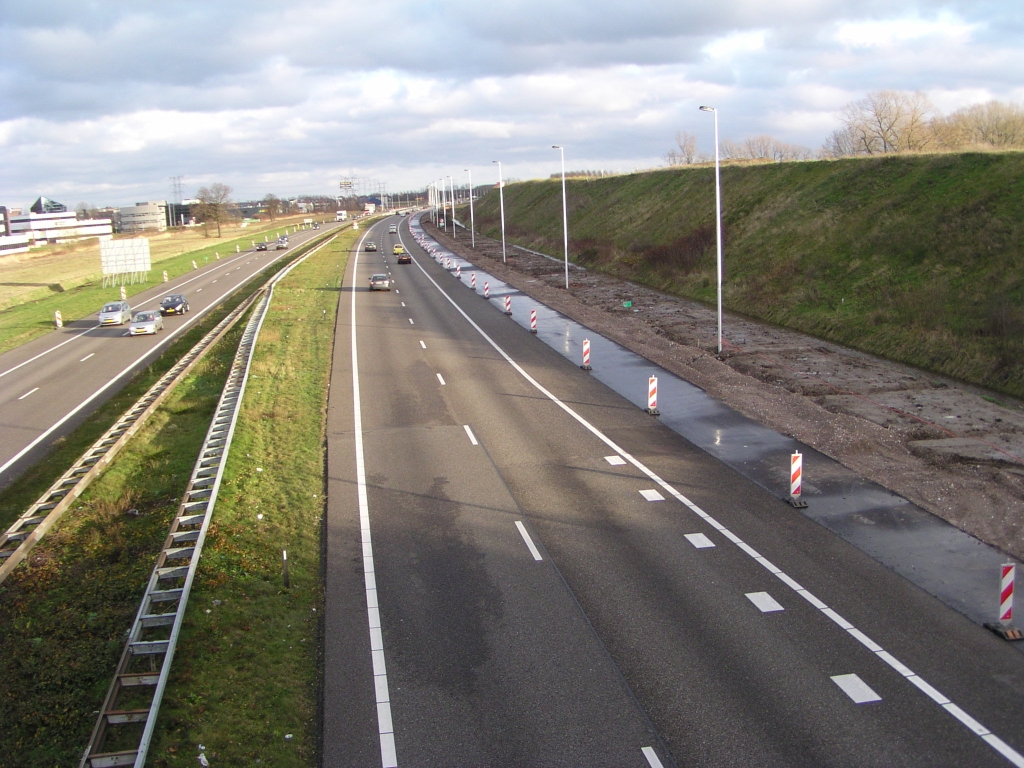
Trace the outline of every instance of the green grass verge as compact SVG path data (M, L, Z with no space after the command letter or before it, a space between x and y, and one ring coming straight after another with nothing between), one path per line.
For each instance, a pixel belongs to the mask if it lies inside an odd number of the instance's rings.
M216 509L198 573L151 752L151 764L161 767L196 765L199 744L203 744L212 765L314 766L317 758L318 610L322 600L320 569L321 528L324 511L324 425L336 311L349 248L359 232L347 232L280 283L262 330ZM285 590L282 580L282 548L288 551L291 587Z
M724 304L729 309L1019 397L1024 397L1024 153L982 153L723 167L722 174L724 245ZM714 169L703 167L567 182L571 257L580 264L710 304L715 301ZM510 241L556 255L562 250L561 186L555 181L513 184L505 189L506 231ZM489 193L475 207L479 228L491 237L500 237L497 194Z
M96 277L61 292L8 307L0 311L0 354L54 330L54 311L60 311L66 324L98 312L104 303L119 298L119 287L102 287L102 276ZM248 232L244 236L229 240L210 240L207 245L154 263L152 274L153 282L125 286L129 298L162 283L162 271L167 270L169 279L174 279L193 270L193 260L201 267L216 259L217 252L224 259L235 255L236 245L243 250L251 247L251 240L262 240L266 233L274 234L278 230L271 227ZM61 283L61 275L51 275L48 280L54 283Z
M4 725L4 749L0 751L0 767L25 768L77 765L116 666L128 630L196 457L228 371L243 326L239 325L181 383L101 477L97 479L19 568L0 587L0 676L5 681L0 694L0 720Z
M112 464L0 588L0 674L6 682L0 694L0 722L4 722L4 750L0 750L0 768L77 764L104 696L146 582L200 448L233 357L244 321L220 342L169 397ZM31 503L186 350L280 265L274 265L228 301L224 307L180 340L73 433L61 441L49 456L0 495L0 524L7 525Z

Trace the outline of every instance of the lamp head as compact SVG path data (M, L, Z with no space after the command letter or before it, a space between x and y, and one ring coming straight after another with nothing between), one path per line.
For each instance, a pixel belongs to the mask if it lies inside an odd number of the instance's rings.
M700 106L699 109L701 111L710 112L714 112L717 110L713 107L707 106Z

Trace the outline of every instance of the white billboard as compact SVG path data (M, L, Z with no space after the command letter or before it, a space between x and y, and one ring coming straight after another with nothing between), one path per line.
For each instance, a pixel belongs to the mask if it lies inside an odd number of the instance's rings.
M105 240L100 242L102 271L103 275L114 275L130 273L150 272L151 264L149 242L148 238L134 238L123 240Z

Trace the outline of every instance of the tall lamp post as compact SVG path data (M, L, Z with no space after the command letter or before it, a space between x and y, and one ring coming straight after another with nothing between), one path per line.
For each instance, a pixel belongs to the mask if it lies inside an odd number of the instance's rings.
M475 223L473 203L473 196L472 175L470 169L464 169L469 175L469 201L471 217L471 247L475 249Z
M714 113L715 147L716 210L717 246L717 308L718 330L717 334L718 354L722 353L722 282L723 270L722 247L721 205L720 182L720 170L717 109L713 107L707 106L699 106L701 111Z
M558 145L553 145L552 148L560 151L561 161L561 175L563 211L564 254L565 258L565 286L568 291L569 288L568 255L568 235L567 212L565 176L564 151L563 147Z
M452 211L451 220L452 228L452 236L454 240L456 238L455 215L455 191L452 176L446 176L449 182L451 203Z
M501 165L500 161L495 160L491 162L498 165L499 177L499 190L500 212L501 222L502 244L503 263L506 263L506 250L505 227L505 223L503 199L503 185Z

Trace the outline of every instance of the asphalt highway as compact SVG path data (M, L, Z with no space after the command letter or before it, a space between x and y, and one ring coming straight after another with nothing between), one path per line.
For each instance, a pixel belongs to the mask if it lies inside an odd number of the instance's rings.
M96 315L78 320L0 356L0 490L41 458L55 441L73 430L98 407L123 387L133 374L150 363L179 336L275 260L286 256L292 248L322 231L302 230L291 236L289 250L275 251L272 241L267 252L251 250L227 254L167 283L159 282L151 288L130 298L131 310L156 309L164 295L183 292L190 304L189 314L164 318L165 328L156 335L127 337L127 325L99 327ZM119 299L119 287L110 287L108 301ZM159 264L153 274L160 275Z
M1024 766L1024 659L1001 641L689 443L567 361L501 312L417 247L403 218L398 235L386 234L392 217L367 233L382 249L352 256L341 297L329 406L323 748L325 766ZM368 292L369 274L391 272L391 292ZM390 251L401 239L415 263L398 266Z

